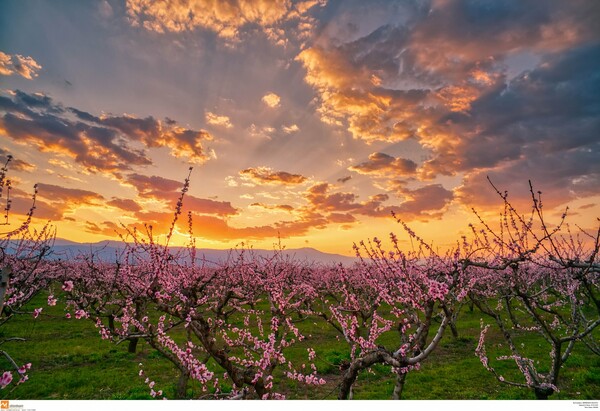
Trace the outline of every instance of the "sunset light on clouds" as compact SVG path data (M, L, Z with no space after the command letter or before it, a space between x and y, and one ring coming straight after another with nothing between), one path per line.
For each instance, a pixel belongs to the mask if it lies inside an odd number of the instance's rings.
M191 212L198 247L228 249L242 243L269 249L279 240L288 248L308 247L352 256L352 243L400 231L392 212L437 246L445 247L469 231L468 223L476 219L471 208L495 219L502 203L487 177L526 213L530 211L529 179L542 194L546 214L558 218L569 205L570 222L588 228L600 214L600 1L592 0L408 0L386 1L336 0L172 0L106 0L97 2L2 2L0 13L0 162L13 155L8 174L12 182L10 223L17 225L30 209L34 183L39 191L33 220L38 226L51 219L59 237L85 243L117 238L123 227L153 226L155 235L167 233L188 169L192 166L190 189L184 200L184 213ZM187 242L188 218L178 220L177 243Z

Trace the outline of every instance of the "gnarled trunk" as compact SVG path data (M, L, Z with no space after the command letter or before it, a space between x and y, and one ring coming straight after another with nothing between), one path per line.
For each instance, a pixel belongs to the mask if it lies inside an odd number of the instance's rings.
M400 400L401 398L406 379L407 375L407 373L398 373L392 397L393 400Z

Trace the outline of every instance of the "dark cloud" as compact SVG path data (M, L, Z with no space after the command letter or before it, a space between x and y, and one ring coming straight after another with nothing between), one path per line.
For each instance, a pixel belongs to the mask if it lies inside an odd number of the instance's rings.
M49 184L40 183L37 184L38 190L38 196L46 199L54 203L66 204L70 206L84 204L90 205L91 204L100 204L104 197L94 192L85 190L68 188Z
M514 189L531 178L547 195L548 205L598 193L598 137L600 133L600 48L597 23L600 3L592 0L559 1L509 0L441 0L431 2L424 13L416 9L409 21L395 25L385 24L353 40L321 41L304 51L297 57L306 70L305 81L317 91L317 111L324 122L345 128L356 138L371 143L377 141L396 142L413 138L430 156L421 164L404 163L405 168L422 181L431 180L441 175L464 175L463 185L455 191L460 201L481 205L490 203L487 174L503 188ZM374 176L391 175L394 157L376 152L369 160L349 169ZM450 194L430 188L428 192L414 193L419 196L432 195L439 205L450 199ZM353 197L336 195L340 209L352 209ZM414 198L409 213L425 205ZM401 196L406 186L403 182L396 187Z
M37 186L38 190L33 217L37 219L57 221L64 219L73 220L64 215L80 205L101 205L104 198L100 195L91 191L67 188L59 186L39 183ZM13 187L11 191L11 208L10 212L16 216L23 216L28 213L33 205L32 194L17 188Z
M158 176L147 176L134 173L125 177L125 182L135 187L141 197L152 198L167 201L173 208L176 203L184 184L175 180L168 179ZM238 210L232 206L230 202L199 198L187 193L184 198L184 207L197 213L223 215L233 215L238 213Z
M498 207L502 201L495 193L488 181L487 176L499 190L508 192L510 201L521 207L528 209L531 205L531 196L529 192L529 179L534 186L535 191L543 191L543 201L546 207L552 207L564 204L573 199L597 195L600 189L600 144L596 144L593 148L586 148L572 151L533 156L509 163L504 166L491 170L484 170L471 173L465 178L462 186L457 189L457 195L462 202L477 207Z
M37 219L57 221L64 217L63 216L65 211L70 210L67 204L50 203L41 199L36 199L35 208L33 216ZM30 210L33 204L30 194L23 192L19 192L13 189L11 195L11 208L9 217L9 221L13 221L16 216L22 216L27 214Z
M9 156L11 156L11 160L8 164L8 169L18 171L30 171L35 170L36 166L20 159L15 159L10 152L4 149L0 148L0 166L4 166L7 162Z
M431 184L412 190L406 189L399 193L406 198L395 210L396 215L405 220L409 220L417 218L440 218L448 205L452 200L454 196L452 191L445 189L441 184Z
M125 182L133 186L138 192L140 196L158 198L164 199L165 194L172 197L172 194L180 191L183 187L183 183L179 181L168 179L158 176L148 176L135 173L125 176Z
M351 193L331 193L332 186L327 183L321 183L310 187L305 196L309 203L308 209L313 212L323 213L331 221L341 222L342 217L348 219L342 222L353 222L349 215L359 215L382 218L388 218L394 212L406 220L440 218L448 205L454 197L451 191L438 184L432 184L414 189L407 189L404 184L395 186L395 193L403 200L399 204L385 205L390 199L388 194L377 194L369 197L367 201L359 202L357 196Z
M20 142L27 142L41 151L50 151L67 155L89 170L95 172L109 172L116 173L129 170L134 166L144 166L153 164L145 150L134 148L134 143L141 143L144 148L168 147L174 157L184 157L193 162L202 162L208 159L203 147L203 142L212 138L207 132L188 129L179 126L171 121L160 121L153 117L139 118L131 116L117 116L109 115L98 117L72 107L64 109L62 105L53 101L49 96L37 93L31 94L16 90L9 96L0 96L0 133Z
M130 199L126 199L114 198L112 200L107 202L107 205L115 207L120 209L126 211L134 212L139 211L142 209L140 205L135 201Z
M488 184L484 176L489 175L501 189L518 192L523 200L527 201L527 180L531 180L543 191L547 192L548 204L560 204L575 198L595 194L600 188L600 139L600 93L600 43L545 57L539 67L518 77L504 88L481 99L474 103L469 117L457 116L452 119L456 135L478 126L479 132L454 143L454 148L443 151L435 161L424 165L435 172L445 165L454 163L454 171L478 170L469 173L459 191L463 199L478 204L488 204L482 188Z
M103 235L113 237L118 233L123 231L122 227L110 221L105 221L101 223L97 223L86 221L84 230L90 233Z
M386 176L390 177L411 175L416 173L417 165L415 162L409 159L397 158L380 152L376 152L369 155L368 160L354 166L349 167L349 170L362 174L367 174L385 177Z
M238 213L238 209L232 206L230 202L226 201L217 201L209 199L198 198L191 195L187 195L184 199L184 207L189 210L193 210L195 213L202 214L213 214L223 216L234 215Z
M253 207L257 207L269 210L277 210L281 211L290 212L294 210L294 208L290 205L285 204L281 205L272 205L261 203L253 203L249 206Z

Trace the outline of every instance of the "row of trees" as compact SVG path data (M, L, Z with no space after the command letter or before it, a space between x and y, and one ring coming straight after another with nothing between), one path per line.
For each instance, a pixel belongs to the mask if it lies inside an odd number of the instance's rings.
M327 383L314 366L316 352L305 327L317 318L325 321L347 343L350 359L340 367L338 399L353 398L353 387L359 375L377 364L388 365L397 378L393 398L401 398L407 374L419 367L435 350L447 330L457 336L456 322L464 303L475 305L485 316L476 352L482 363L500 382L531 389L540 400L559 390L561 369L578 342L600 355L593 333L600 323L599 270L598 255L600 231L571 233L563 221L551 228L545 221L540 196L532 192L532 211L527 217L517 213L503 193L498 192L505 206L499 226L493 227L482 219L469 238L461 238L454 249L440 255L397 217L398 222L416 246L408 252L402 249L394 233L390 237L392 249L387 251L377 238L355 245L358 262L352 266L319 266L295 261L278 252L270 258L258 258L249 249L238 252L227 262L213 264L196 257L193 240L185 252L175 253L168 245L189 185L189 178L184 184L166 244L155 243L151 226L143 233L129 230L123 253L110 264L90 255L67 261L49 261L43 257L52 233L47 229L34 235L26 228L20 232L22 250L31 250L32 254L8 249L16 244L10 235L4 241L2 266L13 274L8 284L2 316L5 321L35 293L57 282L62 285L62 295L74 316L93 321L102 337L118 343L127 342L132 352L142 339L171 362L180 374L177 395L183 398L190 378L200 383L209 398L281 398L281 380L290 379L314 386ZM516 334L531 333L542 336L550 349L547 366L537 365L543 359L527 357L527 348L515 342ZM498 359L489 359L486 353L486 334L491 325L498 328L511 353ZM515 381L500 374L494 365L497 360L511 360L523 376ZM306 361L292 362L288 354L293 346L306 347ZM146 380L153 396L161 396L149 375ZM47 303L57 302L52 294Z

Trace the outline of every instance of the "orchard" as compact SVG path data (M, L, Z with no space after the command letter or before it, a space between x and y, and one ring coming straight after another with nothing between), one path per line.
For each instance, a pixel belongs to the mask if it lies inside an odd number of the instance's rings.
M110 353L123 353L136 368L118 379L144 385L149 398L238 399L332 398L345 399L360 398L368 384L378 384L369 375L392 382L389 389L378 391L379 398L412 398L410 381L435 364L459 362L458 380L476 370L478 378L492 377L495 384L522 391L524 398L553 399L564 390L586 390L584 396L594 398L600 393L593 376L573 385L573 356L598 370L600 311L600 264L598 260L600 232L574 231L566 224L567 214L555 225L546 221L540 194L531 189L532 207L526 216L513 207L506 194L496 190L504 210L499 225L484 220L450 250L441 254L397 216L393 217L415 246L405 251L392 232L389 250L376 237L354 245L357 259L353 266L318 264L294 260L277 251L269 258L257 256L251 249L235 250L227 261L216 263L197 257L190 214L190 243L185 252L175 252L169 245L174 225L181 217L190 177L184 183L174 214L171 230L165 242L157 242L150 225L143 231L124 231L124 250L110 263L91 253L64 260L48 258L55 233L50 224L37 231L29 226L35 211L35 192L27 220L16 230L4 234L0 246L2 281L0 292L3 369L0 386L3 397L33 398L28 389L36 377L35 324L59 324L66 334L71 327L94 329L99 341L112 347ZM0 177L3 198L10 198L5 166ZM448 356L448 347L464 344L463 358ZM162 368L150 367L150 358L160 358ZM173 377L169 383L160 376L166 368ZM460 384L456 393L446 393L447 398L460 398ZM62 347L68 357L70 346L66 342ZM476 318L477 329L468 326Z

